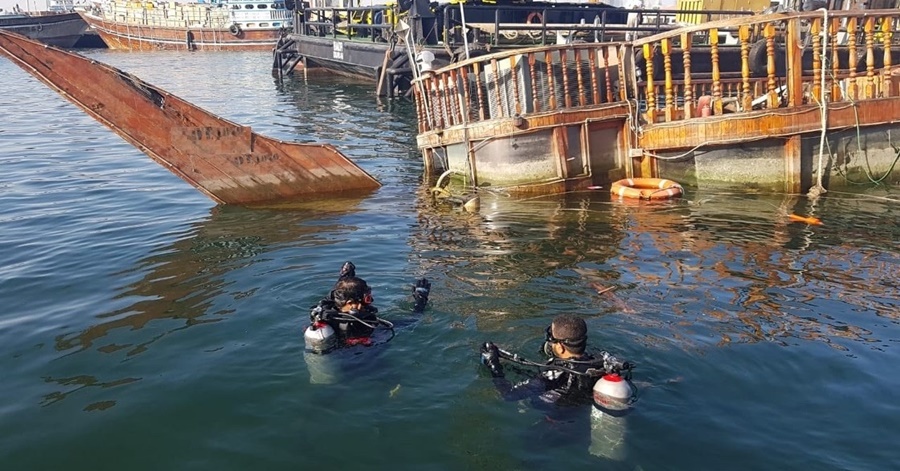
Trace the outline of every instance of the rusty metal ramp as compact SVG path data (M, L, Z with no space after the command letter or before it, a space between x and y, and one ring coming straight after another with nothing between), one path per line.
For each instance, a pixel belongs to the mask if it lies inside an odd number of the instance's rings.
M283 201L342 192L367 192L379 187L380 183L331 145L290 143L262 136L245 127L214 115L136 77L110 66L29 39L23 36L0 30L0 51L20 67L46 84L162 165L219 203L242 204Z

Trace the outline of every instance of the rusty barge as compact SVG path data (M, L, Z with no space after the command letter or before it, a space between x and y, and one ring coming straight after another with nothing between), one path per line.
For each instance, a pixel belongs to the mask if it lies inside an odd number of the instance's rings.
M341 193L365 194L379 188L381 184L331 145L303 144L280 141L254 133L251 129L218 117L132 75L76 54L42 44L20 35L0 30L0 53L146 154L162 166L187 182L219 204L254 204L309 199Z
M413 87L418 115L418 143L427 169L442 185L449 182L466 190L494 189L513 194L547 194L608 185L625 178L666 178L697 187L736 187L744 190L798 193L860 183L883 183L900 181L900 141L893 141L900 122L900 9L869 10L863 9L776 13L706 22L630 41L542 46L487 55L425 73Z

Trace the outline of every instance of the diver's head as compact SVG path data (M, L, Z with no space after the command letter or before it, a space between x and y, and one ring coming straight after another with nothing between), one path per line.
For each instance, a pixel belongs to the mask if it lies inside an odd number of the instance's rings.
M348 312L352 310L360 310L365 306L372 303L373 299L371 293L371 289L363 279L352 276L339 279L332 292L332 296L339 310L343 312Z
M587 335L587 327L584 320L576 316L568 314L565 314L555 317L551 325L547 327L544 349L547 354L561 358L570 358L579 356L584 353L586 347Z

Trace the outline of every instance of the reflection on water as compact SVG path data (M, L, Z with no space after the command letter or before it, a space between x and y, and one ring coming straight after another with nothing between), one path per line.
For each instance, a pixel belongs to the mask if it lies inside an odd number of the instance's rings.
M164 320L174 321L138 343L108 343L97 348L100 352L111 353L126 349L126 356L137 355L167 335L201 324L218 322L225 316L233 314L233 309L216 309L214 299L225 293L237 299L255 295L256 288L242 291L234 289L228 275L260 262L267 253L302 240L305 247L315 250L332 242L317 234L340 233L354 229L337 223L309 224L318 219L345 215L357 210L359 199L334 199L325 201L287 203L252 209L218 206L213 208L208 219L193 223L185 235L119 275L127 278L137 273L139 280L123 288L117 298L132 298L137 300L127 306L97 315L98 322L80 331L57 336L56 350L87 349L116 329L127 328L133 331L141 329L153 321Z

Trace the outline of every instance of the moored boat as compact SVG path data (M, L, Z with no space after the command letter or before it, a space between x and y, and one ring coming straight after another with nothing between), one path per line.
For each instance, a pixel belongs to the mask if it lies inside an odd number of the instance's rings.
M884 10L816 10L747 16L701 23L630 41L542 46L487 55L425 73L414 85L419 126L418 143L428 171L470 189L494 189L517 194L553 193L609 185L624 178L662 178L697 187L725 187L764 191L819 194L829 188L864 183L885 183L900 180L899 151L891 136L900 126L900 44L893 25L900 23L900 9Z
M75 12L71 9L72 1L66 2L52 2L45 11L30 12L20 11L17 7L12 13L0 12L0 29L13 32L39 41L45 44L66 48L71 48L79 41L87 28L85 21Z
M101 37L110 48L129 50L203 50L208 51L231 50L272 50L283 33L293 25L291 10L286 7L284 0L222 0L214 2L192 2L188 3L152 1L139 2L129 1L101 0L80 11L81 16Z

